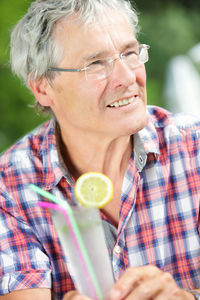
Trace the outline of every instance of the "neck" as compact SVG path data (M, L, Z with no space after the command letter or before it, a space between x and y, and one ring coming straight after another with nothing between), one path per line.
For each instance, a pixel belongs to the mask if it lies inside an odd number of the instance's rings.
M91 136L86 133L80 136L72 135L74 136L66 135L61 129L61 151L64 161L73 177L76 179L82 174L90 171L103 173L109 177L113 181L119 177L123 178L132 150L132 139L130 136L126 136L115 138L106 138L102 136Z

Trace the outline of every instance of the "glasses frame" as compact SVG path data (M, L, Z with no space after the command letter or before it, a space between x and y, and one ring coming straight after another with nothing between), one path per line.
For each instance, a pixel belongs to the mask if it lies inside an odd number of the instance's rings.
M148 48L149 50L150 46L146 44L140 44L139 47L139 53L138 55L140 60L141 60L139 64L135 66L135 68L139 67L142 64L146 63L149 59L148 52ZM80 72L84 71L85 73L86 81L87 79L87 69L89 69L89 67L85 66L87 67L81 68L65 68L51 67L48 69L49 71L64 72ZM116 58L109 58L109 63L113 63L113 67L114 66L114 62L119 59L123 61L124 55L122 54L118 54L120 55ZM147 51L146 60L142 59L142 49L144 49Z

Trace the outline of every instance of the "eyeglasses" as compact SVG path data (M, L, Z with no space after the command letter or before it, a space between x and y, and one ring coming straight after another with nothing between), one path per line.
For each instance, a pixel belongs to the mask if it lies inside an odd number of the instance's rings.
M137 68L148 61L149 59L148 52L148 48L149 50L150 46L145 44L140 44L137 51L130 50L130 49L125 52L121 54L116 58L111 58L109 57L92 61L90 64L86 63L84 64L84 68L73 69L69 69L57 68L53 67L49 68L50 71L69 72L80 72L84 71L86 80L98 80L107 78L112 72L113 70L115 61L119 60L119 59L131 70L133 70Z

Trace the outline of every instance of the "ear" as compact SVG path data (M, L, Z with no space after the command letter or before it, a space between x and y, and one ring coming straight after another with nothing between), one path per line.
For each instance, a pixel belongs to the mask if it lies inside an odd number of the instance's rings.
M52 103L50 90L50 86L46 78L42 78L38 80L32 80L29 76L28 83L28 84L35 97L40 104L40 105L45 106L51 106Z

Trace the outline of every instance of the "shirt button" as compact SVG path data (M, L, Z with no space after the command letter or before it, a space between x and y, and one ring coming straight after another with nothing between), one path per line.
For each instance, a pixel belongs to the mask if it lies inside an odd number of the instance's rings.
M142 165L143 163L143 158L140 154L139 156L139 161Z
M116 245L114 249L114 251L116 254L120 254L121 250L121 247L118 245Z

